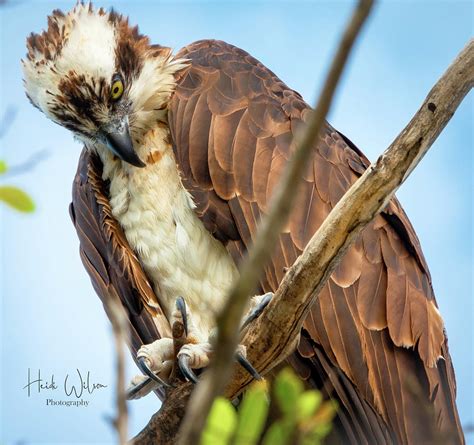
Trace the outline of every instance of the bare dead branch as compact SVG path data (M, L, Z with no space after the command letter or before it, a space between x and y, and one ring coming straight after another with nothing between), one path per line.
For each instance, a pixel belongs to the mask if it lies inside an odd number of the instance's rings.
M256 237L256 241L247 258L242 265L239 278L233 287L223 311L217 318L218 333L213 360L191 396L178 439L179 444L199 443L199 438L214 399L223 392L232 372L233 355L239 341L239 325L249 298L255 289L265 265L269 260L275 244L291 210L306 163L312 149L314 141L322 128L339 80L354 43L372 7L373 0L360 0L345 30L325 81L320 97L306 129L298 134L293 142L296 148L290 163L271 201L269 215L263 220Z
M384 208L395 192L421 160L450 119L461 102L474 85L474 40L471 40L431 90L420 108L409 123L377 161L372 164L336 205L308 244L305 250L285 275L273 299L261 315L249 328L243 340L249 359L263 375L284 359L291 351L307 314L330 275L346 251L368 223ZM234 398L249 382L248 376L238 370L225 394Z

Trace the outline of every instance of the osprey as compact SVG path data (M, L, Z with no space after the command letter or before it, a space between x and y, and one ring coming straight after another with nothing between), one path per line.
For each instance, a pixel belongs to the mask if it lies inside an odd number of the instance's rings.
M208 340L216 313L222 305L231 284L239 274L239 263L254 240L258 223L267 210L268 201L293 151L293 133L307 121L310 109L299 94L284 84L276 75L243 50L221 41L205 40L193 43L173 55L170 48L153 45L120 15L80 3L66 15L56 9L48 19L48 28L41 35L31 34L27 41L27 55L23 63L25 87L29 100L49 118L68 129L85 144L74 183L71 213L80 241L80 255L100 299L118 298L123 304L129 318L132 353L145 361L152 371L165 380L173 357L170 322L176 315L176 298L183 295L188 309L180 312L189 324L187 343L177 355L186 356L191 369L206 366L210 351ZM369 224L335 270L304 323L298 347L287 361L308 385L339 401L337 419L329 441L348 443L460 443L464 440L455 403L455 378L442 321L433 292L430 275L418 238L396 198ZM367 168L370 162L350 140L327 124L316 141L291 216L260 282L261 295L276 290L287 268L291 266L338 200Z

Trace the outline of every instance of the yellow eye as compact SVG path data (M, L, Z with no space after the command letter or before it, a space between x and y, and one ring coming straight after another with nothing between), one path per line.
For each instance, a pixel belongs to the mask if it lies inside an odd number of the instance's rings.
M113 101L117 100L121 97L123 93L124 87L122 80L118 79L113 82L111 89L110 95Z

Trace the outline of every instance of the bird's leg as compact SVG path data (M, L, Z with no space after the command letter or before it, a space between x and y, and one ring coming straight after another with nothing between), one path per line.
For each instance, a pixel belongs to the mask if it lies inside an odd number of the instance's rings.
M192 370L206 367L209 363L212 353L211 339L205 343L187 343L181 348L178 354L178 363L181 371L186 378L192 382L197 383L197 377ZM241 326L241 331L260 315L271 299L273 295L271 292L260 296L256 296L252 298L251 305L247 313ZM235 357L238 363L251 374L254 379L258 380L262 379L258 372L247 359L245 346L239 345L235 354ZM210 335L210 339L215 335L215 331Z
M140 369L145 375L138 375L133 378L127 391L127 399L136 399L144 396L159 386L169 387L170 386L166 381L171 371L173 363L174 357L173 339L169 338L162 338L150 344L144 345L140 348L137 354L137 363Z
M265 308L269 303L273 297L273 293L270 292L265 294L261 295L254 296L251 300L251 305L244 318L240 328L241 334L249 324L253 321L258 318ZM239 345L236 352L236 358L239 364L251 374L254 379L259 380L261 379L261 377L255 368L251 364L246 357L246 351L244 345Z
M240 330L241 332L253 321L258 318L263 311L271 300L274 294L271 292L261 295L259 295L252 297L250 307L245 316L241 325Z
M144 345L140 348L137 354L137 360L139 368L146 375L138 375L133 378L129 387L127 394L127 399L136 399L144 396L159 386L170 387L169 381L172 380L174 375L173 370L178 353L187 343L191 343L197 347L187 352L191 355L193 367L198 368L207 366L210 349L210 345L204 342L201 336L192 321L190 314L182 297L178 297L176 301L176 305L175 309L171 315L171 323L173 334L173 338L165 338L159 339L150 344Z
M175 317L180 316L183 321L186 339L177 352L177 362L180 370L183 376L194 383L197 383L197 377L192 369L199 369L207 367L209 363L212 351L211 345L209 341L203 341L199 332L194 325L192 317L183 298L179 296L176 303L176 312Z
M127 394L127 399L140 398L147 394L159 386L170 386L166 381L172 375L173 363L176 357L180 371L187 379L195 383L199 380L193 370L208 367L212 354L212 338L215 334L215 329L210 335L208 341L202 341L202 337L194 325L192 317L182 297L178 297L176 301L176 307L172 314L173 339L169 338L160 339L148 345L142 346L137 354L139 366L145 375L138 375L133 378ZM274 294L269 293L252 298L250 307L241 325L241 332L260 315L271 299ZM250 373L254 379L261 379L260 375L247 359L245 346L239 345L235 354L236 361Z
M160 386L169 387L170 385L167 381L172 377L173 365L175 361L177 353L183 344L187 341L188 331L187 312L179 309L185 308L184 300L180 296L176 302L176 308L171 317L171 323L173 330L173 338L165 338L159 339L152 343L142 346L137 353L137 360L139 368L146 375L137 375L133 378L127 391L127 399L134 399L141 398Z
M138 374L133 377L127 390L127 394L126 396L127 400L138 399L143 397L151 392L161 386L170 386L165 382L161 383L157 383L155 379L150 378L148 375ZM167 374L171 373L172 365L172 361L166 361L162 369L162 374Z

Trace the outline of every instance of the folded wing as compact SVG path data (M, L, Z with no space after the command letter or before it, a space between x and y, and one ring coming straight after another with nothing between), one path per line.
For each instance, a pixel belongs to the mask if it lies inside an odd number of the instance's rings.
M393 199L382 213L371 222L345 256L329 280L305 322L300 345L289 361L307 382L339 400L341 405L337 428L341 440L357 443L426 443L433 433L446 434L447 440L457 444L463 440L455 403L455 381L441 317L438 311L427 266L414 230L397 200ZM296 130L307 121L310 109L299 94L290 89L269 70L244 51L220 41L199 41L181 50L177 56L190 59L190 67L178 75L178 87L171 101L169 120L176 158L184 184L194 198L197 213L209 231L224 244L237 263L255 239L257 224L266 211L269 200L292 153L291 141ZM327 124L315 144L296 199L296 204L260 284L262 293L276 290L287 268L291 266L336 203L368 166L368 160L350 141ZM437 432L431 427L433 422L437 425Z

